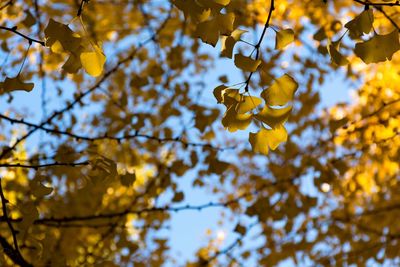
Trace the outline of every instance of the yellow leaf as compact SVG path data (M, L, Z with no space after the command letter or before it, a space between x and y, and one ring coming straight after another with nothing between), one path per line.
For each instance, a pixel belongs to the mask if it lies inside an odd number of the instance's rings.
M94 47L95 51L91 52L85 52L81 53L80 58L81 63L86 72L90 75L94 77L96 77L100 75L103 71L104 64L106 60L106 58L102 51L99 47L95 45Z
M262 109L263 110L254 116L257 120L263 121L261 122L265 123L272 128L274 128L278 125L283 124L288 118L291 112L293 106L289 106L284 108L278 109L271 108L267 105Z
M224 85L219 85L221 86L217 86L214 90L213 93L216 99L217 99L217 103L222 103L223 101L223 91L228 88L228 87Z
M82 66L81 62L79 57L78 57L73 54L71 54L68 59L64 64L62 67L67 73L76 73Z
M269 149L274 150L278 147L280 143L287 141L287 132L285 128L281 125L280 125L274 129L268 129L261 127L260 131L256 133L249 133L249 141L252 147L253 152L263 154L267 156Z
M230 35L233 30L233 25L235 17L233 13L226 14L219 14L214 18L210 20L204 21L198 24L195 32L196 36L200 38L205 43L215 46L217 43L220 35Z
M398 30L395 30L390 33L386 35L379 35L377 34L373 37L367 41L363 42L357 43L355 47L355 54L363 60L366 64L372 63L383 62L387 60L391 60L392 56L396 52L400 49L399 36Z
M212 20L204 21L198 24L195 32L196 36L200 38L203 42L211 45L214 46L217 44L219 36L219 31L215 21L214 19Z
M236 66L244 71L251 72L252 72L256 71L258 67L261 63L261 60L255 60L250 57L246 57L238 53L234 55L236 56L235 57L234 61Z
M374 18L372 9L369 9L364 11L352 20L345 24L345 27L350 30L349 31L351 37L361 37L365 32L365 34L369 33L372 29Z
M240 100L239 100L237 105L236 106L236 112L240 114L246 113L252 110L262 103L262 99L254 96L248 96L240 95Z
M328 45L328 51L331 58L332 62L339 66L347 65L349 63L346 57L343 56L338 50L338 45L334 43Z
M231 34L233 30L233 26L235 18L235 17L234 13L230 12L232 13L222 14L218 14L216 18L216 21L219 32L222 35L229 35Z
M174 0L173 3L178 9L182 10L186 18L188 17L192 18L196 23L204 21L208 19L211 13L211 12L210 8L206 8L201 6L195 1L191 0L192 1L184 0Z
M57 22L52 19L50 19L49 23L44 31L46 39L46 46L49 46L54 51L61 51L60 47L67 51L74 52L80 47L82 39L70 29L67 25ZM57 48L52 48L53 44L57 46Z
M222 123L226 129L227 128L229 132L234 132L238 130L242 130L246 129L251 122L252 120L252 114L239 114L235 111L235 107L231 105L231 107L227 109L222 120Z
M276 33L276 42L275 49L281 49L283 48L294 41L294 33L292 29L285 29Z
M225 57L232 58L232 55L234 46L238 40L240 40L242 34L246 32L245 30L244 30L237 29L233 31L230 36L222 36L221 41L222 41L221 50L221 56Z
M261 93L261 96L269 106L282 106L287 104L288 102L293 100L294 94L297 90L298 86L297 82L288 74L284 74L284 75L276 79L272 85Z

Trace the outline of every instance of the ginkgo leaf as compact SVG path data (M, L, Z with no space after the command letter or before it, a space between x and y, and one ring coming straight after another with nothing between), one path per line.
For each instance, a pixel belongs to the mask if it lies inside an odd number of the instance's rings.
M260 131L256 133L249 133L249 141L252 147L253 152L262 154L267 155L269 151L269 149L274 150L278 147L280 143L287 141L287 137L288 135L286 129L282 126L284 125L280 125L275 128L270 130L263 127L261 127Z
M270 108L269 106L265 105L261 112L260 112L254 116L256 119L261 121L266 124L272 128L274 128L278 125L280 125L284 123L288 118L291 112L292 108L292 106L288 106L280 109Z
M19 205L19 209L22 215L22 223L21 221L18 225L18 229L23 230L27 230L32 224L39 216L39 214L38 210L36 206L33 202L26 202L28 203L23 203L20 207Z
M104 65L106 61L106 58L101 49L96 45L94 45L94 50L96 51L88 52L84 52L80 54L80 60L83 67L88 74L94 77L96 77L100 75L103 71Z
M30 92L34 87L34 83L32 83L28 82L28 83L21 81L19 74L17 77L11 78L6 77L6 78L3 83L0 83L0 92L3 93L8 93L14 91L22 90L23 91Z
M218 16L216 18L216 22L218 26L219 33L222 35L229 35L231 34L233 30L233 26L235 18L235 17L234 13L230 12L231 13L223 14L218 14Z
M215 11L218 11L225 6L227 6L230 2L232 0L197 0L198 3L203 6L206 7L210 8Z
M29 28L35 24L36 23L36 19L35 18L29 11L28 9L25 13L26 15L23 21L22 20L22 24L26 27Z
M172 200L174 202L180 202L184 200L184 193L182 192L175 192L174 196Z
M284 74L284 75L276 79L272 85L268 88L262 91L261 96L269 106L282 106L287 104L288 102L293 100L294 94L298 88L298 84L289 74Z
M174 5L179 9L182 10L186 18L190 17L191 18L197 23L202 22L208 19L211 13L211 9L199 5L197 1L177 0L173 0Z
M231 107L227 109L222 120L222 123L226 129L227 128L229 132L234 132L238 130L243 130L247 128L251 122L252 120L252 114L239 114L235 111L235 107L231 105Z
M261 63L261 60L255 60L250 57L247 57L241 54L237 53L235 56L234 62L236 66L237 67L243 70L243 71L252 72L256 71L258 67Z
M39 198L41 198L52 193L53 189L52 187L48 187L44 185L41 182L31 183L32 194L36 197Z
M237 29L233 31L230 36L222 36L221 39L221 44L222 42L221 49L221 56L224 57L232 58L233 49L237 41L240 40L242 34L246 32L248 32L244 30Z
M64 64L62 67L67 73L75 73L79 71L79 70L82 66L81 62L79 57L78 57L73 54L71 54L68 59Z
M133 173L127 172L126 174L122 175L120 175L120 181L123 186L128 187L132 186L133 184L136 180L136 175L134 171Z
M196 36L200 38L203 42L211 45L214 46L217 44L219 37L219 31L215 21L214 19L212 20L204 21L198 24L195 32Z
M44 31L46 39L46 46L52 47L52 51L60 51L62 47L62 49L70 52L74 52L80 47L82 40L79 36L70 29L67 25L57 22L52 19L50 19L49 23ZM53 45L57 47L53 48Z
M237 107L236 106L241 99L241 95L242 96L239 91L239 89L226 88L222 93L222 103L228 108L232 107L233 106Z
M213 91L213 93L216 99L217 99L217 103L222 103L223 101L223 91L228 88L228 87L224 85L220 85L216 87Z
M240 224L237 224L234 230L236 232L240 234L240 235L244 235L246 232L246 228Z
M286 29L276 32L276 40L275 49L281 49L283 48L294 41L294 31L291 29Z
M346 57L341 54L338 50L338 44L336 44L335 42L328 45L328 52L331 58L332 62L339 66L347 65L349 63Z
M399 36L398 30L395 30L390 33L385 35L379 35L377 34L367 41L363 42L357 43L354 50L356 55L362 59L366 64L372 63L383 62L387 60L391 60L392 56L396 52L400 49Z
M240 114L246 113L254 109L262 103L262 99L254 96L247 96L241 95L237 105L236 106L236 112Z
M204 21L198 24L195 32L196 36L200 38L205 43L215 46L217 43L220 35L229 35L232 33L234 20L235 17L233 13L226 14L219 14L215 17L210 20Z
M352 20L345 24L345 28L349 29L350 35L352 37L361 37L365 32L365 34L369 33L372 29L374 18L372 9L367 9L369 10L364 10L362 13L357 16Z
M321 27L313 36L313 39L317 41L321 41L327 38L326 32L324 28L325 27Z

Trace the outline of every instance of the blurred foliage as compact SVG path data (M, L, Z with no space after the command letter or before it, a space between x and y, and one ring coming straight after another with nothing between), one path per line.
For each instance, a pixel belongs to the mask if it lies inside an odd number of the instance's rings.
M90 0L33 1L1 0L0 5L1 74L0 191L2 209L0 219L0 266L161 266L165 264L192 266L274 266L287 259L299 266L331 266L381 264L400 266L400 226L396 222L400 212L400 136L400 55L399 51L400 2L390 0L308 0L304 1L244 0ZM222 234L207 233L205 242L194 245L199 248L195 258L177 258L171 254L169 227L172 213L190 210L202 210L217 207L221 210L221 222L229 222L229 234L235 241L227 245ZM345 80L338 83L353 88L351 101L322 109L320 93L335 78L343 76ZM192 179L192 186L208 191L213 201L200 204L191 202L191 192L180 188L182 179ZM229 65L217 84L210 78L212 71ZM34 107L35 115L26 110L19 99L30 95L37 95L25 106ZM229 73L235 67L242 76ZM219 48L221 59L214 55Z

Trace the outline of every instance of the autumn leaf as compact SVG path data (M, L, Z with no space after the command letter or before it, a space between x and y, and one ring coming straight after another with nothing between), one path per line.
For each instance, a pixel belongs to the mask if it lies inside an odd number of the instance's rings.
M339 66L343 66L348 64L349 62L346 57L341 54L338 50L339 46L339 42L334 42L328 45L328 51L331 58L332 62Z
M380 35L376 34L370 39L364 42L360 42L356 44L355 50L355 54L363 60L366 64L373 63L383 62L387 60L391 60L393 54L397 52L400 48L399 38L399 34L397 30L395 30L390 33L385 35Z
M274 128L277 126L282 124L287 121L288 118L292 109L292 106L288 106L283 108L275 109L277 108L271 108L267 105L263 107L263 108L259 113L255 114L254 118L266 124L272 128Z
M106 58L103 52L97 45L93 45L94 51L92 52L84 52L80 54L80 60L83 67L88 74L94 77L96 77L102 74L105 62L106 62Z
M236 66L244 71L251 72L252 72L256 71L258 67L261 63L261 60L257 60L250 58L252 57L247 57L239 53L238 52L235 56L234 62Z
M294 31L291 29L283 29L285 30L278 31L276 32L276 36L275 49L282 49L294 41Z
M15 91L22 91L31 92L34 87L34 83L27 83L22 81L20 76L18 74L18 76L11 78L5 77L7 78L3 81L5 82L0 83L0 92L3 93L9 93Z
M274 150L278 147L280 143L287 141L287 132L285 128L281 125L280 125L273 129L268 129L261 127L260 131L256 133L249 133L249 141L252 147L253 152L268 155L269 149Z
M372 9L367 9L369 10L364 10L362 13L357 16L352 20L345 24L345 26L349 31L351 36L355 38L361 37L364 34L368 34L372 29L374 18Z
M287 104L288 102L293 100L294 94L297 90L298 86L297 82L288 74L284 74L284 75L276 79L270 87L262 91L261 96L269 106L282 106Z

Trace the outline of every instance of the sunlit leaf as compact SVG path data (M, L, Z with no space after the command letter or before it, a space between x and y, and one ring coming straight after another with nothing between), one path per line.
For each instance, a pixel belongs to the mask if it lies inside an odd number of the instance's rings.
M286 29L276 32L276 38L275 49L281 49L288 45L294 41L294 31L291 29Z
M289 74L284 74L284 75L274 80L273 84L268 88L262 91L261 96L269 106L282 106L287 104L288 102L293 100L294 94L298 88L298 84Z
M100 76L103 71L104 65L106 61L106 58L103 52L98 46L94 45L94 50L96 51L90 52L84 52L80 54L80 60L83 67L88 74L94 77Z
M274 128L278 125L280 125L284 123L288 118L292 109L292 106L290 106L278 109L272 108L271 109L268 105L264 106L262 110L254 116L256 119L261 121L271 127Z
M349 29L350 35L350 36L355 37L359 37L370 32L372 29L374 18L372 9L369 9L364 11L352 20L345 24L345 28Z
M269 149L274 150L278 147L280 143L287 141L287 132L285 128L281 125L280 125L275 128L270 130L263 127L261 127L260 131L256 133L249 133L249 141L252 147L253 152L263 154L267 156Z
M395 30L390 33L385 35L379 35L377 34L367 41L363 42L357 43L354 51L357 56L361 58L366 64L373 63L383 62L387 60L391 60L393 54L397 52L400 48L399 38L399 34L397 30Z

